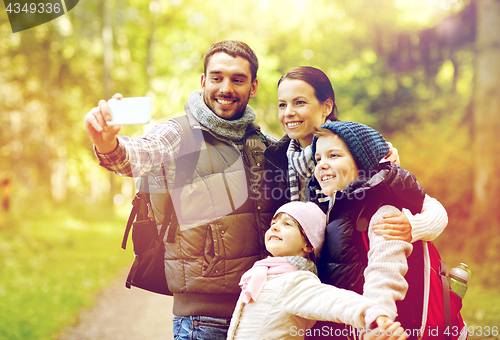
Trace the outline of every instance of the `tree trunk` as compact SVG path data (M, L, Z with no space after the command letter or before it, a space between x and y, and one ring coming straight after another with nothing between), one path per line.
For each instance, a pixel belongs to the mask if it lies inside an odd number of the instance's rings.
M153 60L154 52L155 42L156 25L158 14L160 10L160 3L156 0L151 0L149 4L150 13L149 22L149 34L147 46L146 74L147 78L147 94L145 95L150 95L152 92L152 81L156 73L156 69L154 65L154 58Z
M500 0L477 0L477 25L474 103L474 148L475 160L474 197L472 215L474 233L481 232L483 240L489 235L498 235L500 231L500 207L499 203L500 197L500 33Z
M104 91L104 97L107 101L112 96L111 73L113 66L113 36L111 14L110 5L111 7L110 1L102 0L103 22L102 32L103 48L103 61L104 67L103 71ZM114 197L118 191L117 185L117 180L114 173L110 172L109 176L110 186L108 202L111 207L114 205Z

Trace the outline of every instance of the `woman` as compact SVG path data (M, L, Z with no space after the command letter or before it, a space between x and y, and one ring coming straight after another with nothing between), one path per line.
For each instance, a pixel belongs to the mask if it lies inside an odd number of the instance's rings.
M279 121L286 135L274 145L268 148L265 152L266 159L284 172L287 182L287 201L315 201L320 202L328 200L317 193L319 187L315 184L311 185L315 168L311 147L314 131L327 121L337 121L337 108L335 102L335 94L330 81L326 74L317 68L306 66L301 66L292 69L280 78L278 85L278 91ZM421 213L414 215L406 209L401 212L384 215L383 219L374 225L374 232L388 239L400 239L413 242L417 240L433 240L442 233L448 222L446 210L437 200L426 195ZM392 150L386 159L400 163L396 148Z
M328 78L321 70L311 67L296 67L283 76L278 83L278 93L279 121L286 134L277 144L267 149L265 155L269 160L288 174L290 194L287 199L291 201L309 201L310 197L306 190L314 169L314 164L310 146L312 141L314 129L319 127L327 120L333 121L337 120L337 109L335 103L335 95L331 84Z
M337 110L334 91L328 77L320 70L312 67L302 66L291 70L278 81L278 89L279 121L287 135L265 151L267 160L282 170L287 178L289 192L288 201L304 201L329 202L328 198L319 194L319 187L313 177L315 166L311 147L314 131L327 121L337 121ZM407 209L398 210L384 214L380 220L374 223L371 229L375 234L383 236L386 240L401 240L413 243L419 240L429 241L433 240L442 233L448 222L446 210L437 200L425 194L422 210L416 214ZM394 148L389 155L390 159L399 163L397 152ZM325 249L329 249L329 239L325 239ZM318 322L314 328L322 328L322 323Z

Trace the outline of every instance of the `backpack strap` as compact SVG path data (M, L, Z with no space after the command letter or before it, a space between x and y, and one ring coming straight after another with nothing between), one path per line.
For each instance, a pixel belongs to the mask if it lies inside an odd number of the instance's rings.
M443 291L443 300L444 322L444 330L445 340L451 340L451 319L450 296L450 288L446 273L446 265L442 260L440 263L440 276L442 281Z
M146 203L150 203L149 195L145 189L148 184L148 176L141 178L139 191L136 194L132 202L133 207L128 219L127 224L122 242L122 249L126 249L127 240L134 221L139 212L141 200L146 200Z
M185 184L186 180L190 179L194 172L196 164L198 159L201 146L202 130L199 130L200 133L194 133L189 121L189 119L187 115L176 117L171 119L174 121L180 126L181 140L179 152L182 156L176 159L176 170L174 182L176 186ZM189 109L186 103L185 111Z
M174 121L180 126L181 140L179 152L181 156L176 158L176 168L174 182L174 186L178 187L183 185L190 181L195 170L199 156L201 145L202 132L195 134L191 126L187 115L183 115L172 119ZM167 240L166 238L167 243L174 243L175 239L175 233L179 225L171 197L168 191L168 187L166 181L165 170L162 165L162 169L165 180L165 186L167 193L167 197L165 201L165 216L159 236L162 240L163 239L168 226ZM185 109L189 109L186 104Z
M247 128L247 131L253 132L253 133L257 134L257 135L266 146L267 147L268 147L272 144L268 139L262 132L260 126L254 121L252 121Z
M174 181L175 187L185 184L187 180L191 178L196 166L199 155L202 133L195 135L193 132L187 116L183 116L172 118L180 127L181 139L180 146L180 154L185 156L176 158L176 169ZM168 228L167 242L173 243L175 238L175 232L178 226L178 222L166 181L166 175L164 166L162 163L162 171L165 182L166 193L167 197L165 201L164 218L160 232L158 236L160 241L163 240ZM151 202L148 191L148 175L140 178L140 187L132 202L133 207L128 219L122 242L122 248L126 249L127 240L133 224L139 212L142 200L147 200L146 204Z
M167 237L167 242L173 243L175 238L175 232L170 231L172 229L175 231L175 228L171 228L172 223L177 223L177 220L175 216L175 211L173 208L173 204L167 184L165 179L165 187L167 198L166 196L165 203L164 214L164 218L160 232L158 236L160 243L164 238L167 228L170 228ZM164 178L166 179L165 169L162 163L162 170Z
M132 202L133 207L128 219L126 228L124 234L121 247L123 248L121 249L126 249L126 246L128 238L133 222L135 219L139 210L139 202L141 198L139 192L137 192Z

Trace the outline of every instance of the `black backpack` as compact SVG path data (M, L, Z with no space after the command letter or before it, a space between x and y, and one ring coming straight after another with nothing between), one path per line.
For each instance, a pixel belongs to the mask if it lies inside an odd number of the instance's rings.
M133 207L128 220L121 247L126 250L127 239L131 229L135 258L125 284L129 289L133 286L160 294L173 295L169 289L165 275L164 258L165 247L163 241L166 233L168 242L173 243L178 223L169 192L166 188L167 197L165 201L165 215L159 234L152 208L149 190L149 179L146 175L140 179L140 187L132 202ZM193 133L186 115L173 118L181 127L181 149L186 156L176 159L177 164L175 178L175 183L182 183L187 178L192 175L198 160L201 141ZM165 171L162 165L163 177L165 179Z

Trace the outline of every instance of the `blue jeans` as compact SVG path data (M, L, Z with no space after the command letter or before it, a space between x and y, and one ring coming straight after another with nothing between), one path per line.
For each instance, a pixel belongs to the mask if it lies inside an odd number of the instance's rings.
M185 317L173 316L173 328L174 340L225 340L227 336L227 332L230 324L230 318L217 318L202 316L189 316Z

